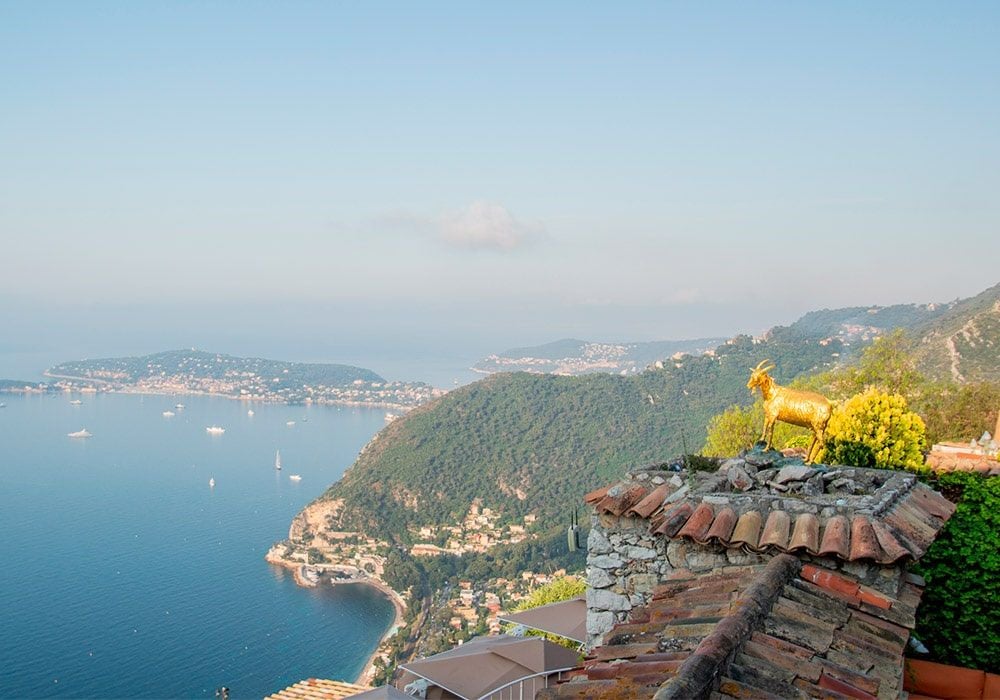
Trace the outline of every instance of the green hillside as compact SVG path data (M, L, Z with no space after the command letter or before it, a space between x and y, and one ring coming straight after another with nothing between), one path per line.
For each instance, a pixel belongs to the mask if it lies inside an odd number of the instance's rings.
M236 373L262 377L269 381L274 377L280 377L283 384L296 385L302 384L344 386L356 380L382 382L382 378L370 370L346 365L290 362L257 358L244 358L192 349L168 351L142 356L82 360L63 363L48 370L49 375L101 379L114 379L126 382L136 382L150 377L163 376L180 376L203 379L224 379Z
M631 376L593 374L573 377L521 373L499 374L454 391L390 424L361 454L352 469L321 498L344 499L335 526L407 542L409 527L458 522L475 497L510 521L534 512L546 526L560 524L584 493L617 477L624 469L700 449L709 419L733 404L749 405L753 400L745 385L749 369L765 358L775 362L774 376L782 383L848 362L867 341L843 337L856 326L887 330L890 323L904 323L922 364L932 366L945 337L961 351L960 370L975 378L993 378L1000 370L996 350L1000 345L1000 285L973 298L944 305L866 307L809 313L790 327L774 327L763 340L740 336L718 347L714 354L685 357Z
M330 488L323 498L344 498L337 527L407 540L407 527L459 521L475 497L510 520L533 512L545 522L562 522L584 493L619 475L626 468L699 448L709 418L732 404L752 401L745 385L748 368L768 357L777 363L776 375L780 380L831 366L842 348L837 340L824 345L778 327L765 342L741 336L720 347L714 356L691 357L629 377L598 375L567 377L521 373L499 374L454 391L388 425L365 450L342 480Z
M951 303L941 315L914 325L909 334L915 339L914 356L921 371L936 379L949 379L961 382L1000 381L1000 283L974 297Z

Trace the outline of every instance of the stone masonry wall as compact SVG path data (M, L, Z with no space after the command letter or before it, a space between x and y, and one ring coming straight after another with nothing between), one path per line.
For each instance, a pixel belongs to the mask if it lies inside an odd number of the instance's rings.
M672 540L649 533L649 521L641 518L592 515L588 546L587 569L588 584L587 597L588 612L587 617L588 649L600 645L605 635L615 624L626 621L632 609L647 605L656 586L672 575L690 576L731 566L743 566L766 563L773 555L748 553L739 549L717 546L703 546L686 540ZM862 562L842 562L828 558L801 556L803 560L833 570L842 570L889 595L897 594L905 567L879 565Z
M705 547L682 541L672 541L649 533L649 521L645 519L592 515L587 557L588 587L587 595L588 613L587 619L588 649L601 644L604 636L616 623L625 621L633 608L648 605L654 589L672 573L687 570L691 575L728 566L762 563L771 557L717 547Z

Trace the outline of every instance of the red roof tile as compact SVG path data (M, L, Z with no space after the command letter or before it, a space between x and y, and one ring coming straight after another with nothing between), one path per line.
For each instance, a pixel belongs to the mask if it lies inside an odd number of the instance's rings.
M635 515L644 518L648 518L651 513L662 507L665 499L670 492L671 488L668 484L661 484L634 506L627 511L627 515Z
M869 480L883 485L873 493L849 499L818 501L814 508L826 515L809 512L792 513L780 498L732 490L724 474L709 475L692 492L680 491L668 483L655 486L632 479L589 493L585 498L600 513L616 516L625 515L649 520L651 532L671 539L682 538L701 544L713 543L757 553L802 552L849 561L873 561L884 565L921 557L954 510L954 504L906 473L856 469L847 473L864 473Z
M788 551L793 552L804 551L814 555L818 553L819 546L818 539L819 525L818 518L813 513L804 513L797 516L794 528L788 546Z
M656 697L661 698L707 697L723 700L746 697L787 697L801 695L829 698L897 697L902 690L902 655L908 638L919 590L914 581L905 581L897 599L875 590L844 573L801 562L790 555L778 555L764 565L737 567L659 584L647 609L633 611L632 619L611 629L604 646L594 649L572 681L541 691L537 698L579 697L614 698Z
M773 510L769 514L759 541L758 547L762 549L772 546L780 550L784 550L788 542L790 525L790 519L787 512L780 510Z

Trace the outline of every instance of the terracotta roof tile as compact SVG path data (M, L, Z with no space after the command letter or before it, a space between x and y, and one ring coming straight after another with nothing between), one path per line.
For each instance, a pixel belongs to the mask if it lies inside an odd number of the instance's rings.
M737 517L735 511L730 507L726 506L717 513L713 522L706 536L706 540L713 543L728 543L737 523Z
M849 559L853 561L862 560L878 560L881 556L881 550L869 518L860 515L854 517L851 522L850 551Z
M584 501L591 505L596 505L604 498L611 486L612 485L608 485L594 490L584 495Z
M819 523L817 516L811 513L801 513L796 518L794 528L788 544L788 552L804 551L814 555L818 553L819 545L818 539Z
M885 564L894 563L902 559L912 556L910 552L900 543L886 525L882 522L878 520L872 520L871 524L882 552L879 562Z
M647 518L654 511L662 507L665 499L672 489L668 484L661 484L625 513L629 515L636 515L643 518Z
M322 679L311 678L299 682L268 696L266 700L341 700L368 690L368 687L337 681Z
M933 516L946 521L954 514L955 506L943 496L925 485L920 484L913 488L910 494L910 501L916 506Z
M736 525L732 536L730 540L730 544L736 546L741 546L752 550L756 550L760 533L762 522L761 514L755 510L751 510L741 515Z
M647 488L637 483L633 483L629 485L619 484L611 487L603 498L597 505L598 510L617 516L622 515L625 511L645 497Z
M669 538L673 538L680 529L684 526L688 519L694 511L693 506L689 503L686 502L676 505L667 512L663 522L656 530L657 533L662 534Z
M841 515L836 515L828 519L824 528L819 552L820 556L833 555L845 560L849 558L849 528L847 518Z
M712 506L703 502L697 506L685 524L678 533L677 537L688 537L696 542L703 543L707 541L706 537L714 519L714 512Z
M779 510L772 510L769 515L763 529L758 546L762 550L769 546L773 546L780 550L784 550L788 542L790 525L790 517L785 511Z
M753 552L802 552L849 561L864 560L887 564L921 557L953 511L955 506L927 486L917 483L912 475L890 471L824 467L809 478L822 475L825 483L851 482L852 478L864 480L874 492L848 498L823 497L812 506L813 512L792 512L805 509L795 506L793 510L781 502L782 494L768 491L767 496L733 489L723 473L700 475L693 486L676 489L668 483L652 487L650 481L635 477L590 493L584 498L601 514L634 516L650 521L650 532L672 539L685 538L700 544L712 543ZM810 495L796 497L810 504Z

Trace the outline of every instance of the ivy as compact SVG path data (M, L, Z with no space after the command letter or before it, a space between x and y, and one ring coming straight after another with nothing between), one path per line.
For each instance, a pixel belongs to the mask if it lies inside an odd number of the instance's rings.
M929 484L957 503L956 511L919 563L916 571L924 577L927 585L918 612L916 635L929 649L935 661L980 669L993 673L1000 673L1000 477L987 477L974 473L956 472L925 477Z

